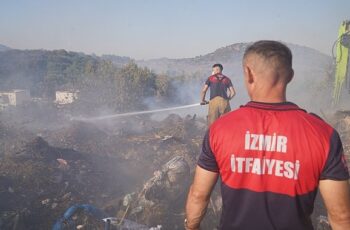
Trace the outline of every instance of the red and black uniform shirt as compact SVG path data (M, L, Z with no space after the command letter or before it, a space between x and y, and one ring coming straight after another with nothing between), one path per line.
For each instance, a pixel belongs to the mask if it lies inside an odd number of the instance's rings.
M206 80L205 84L209 86L210 88L210 100L217 96L219 96L225 99L228 99L227 93L227 89L233 86L231 80L227 77L221 74L216 74L211 76Z
M212 125L204 138L203 145L198 164L201 168L219 173L221 177L221 188L223 203L223 207L220 225L220 229L255 229L264 230L277 229L294 230L313 229L310 217L312 213L319 180L327 179L334 180L348 180L349 176L341 141L337 132L329 125L316 116L306 112L291 102L273 104L267 103L250 102L244 106L223 116Z

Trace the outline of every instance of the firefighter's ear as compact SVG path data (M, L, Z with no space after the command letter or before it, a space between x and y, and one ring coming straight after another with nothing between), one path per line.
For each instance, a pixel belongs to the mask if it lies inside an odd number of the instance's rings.
M245 65L244 68L244 73L246 80L247 83L250 84L254 82L254 79L252 69L247 65Z
M294 75L294 71L292 68L288 79L287 80L287 84L293 79Z

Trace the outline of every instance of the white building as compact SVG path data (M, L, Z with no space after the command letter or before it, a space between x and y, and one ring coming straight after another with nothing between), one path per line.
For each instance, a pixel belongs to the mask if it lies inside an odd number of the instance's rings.
M79 91L56 91L56 98L55 103L60 104L69 104L73 103L77 98L78 100L78 95Z
M30 101L30 94L28 90L24 90L16 89L17 90L7 91L0 91L0 104L4 107L9 105L16 106L20 105L28 101Z

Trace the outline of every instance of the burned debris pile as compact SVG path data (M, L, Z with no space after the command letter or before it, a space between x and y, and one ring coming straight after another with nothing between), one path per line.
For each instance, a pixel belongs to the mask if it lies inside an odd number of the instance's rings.
M172 113L162 120L155 120L147 116L136 116L108 121L86 122L64 118L56 119L33 129L33 122L12 121L7 113L6 119L1 118L0 127L0 229L104 229L107 223L111 229L183 229L184 207L187 193L194 171L206 126L206 121L193 115L181 116ZM350 113L339 113L328 121L336 127L343 141L346 155L350 159ZM215 229L218 224L222 204L219 188L216 188L212 195L206 217L203 223L204 229ZM318 197L313 218L314 226L318 229L330 229L322 202ZM39 123L38 118L28 117L35 123ZM58 113L55 117L60 117Z
M54 225L71 206L86 204L91 205L103 211L112 220L111 229L141 229L182 229L184 214L183 207L195 164L200 148L202 136L206 128L205 121L194 116L181 117L173 114L161 121L155 121L146 117L135 117L131 119L115 121L111 124L90 123L74 121L66 121L70 124L56 129L44 129L34 133L29 132L24 125L20 130L11 124L1 123L1 133L0 140L3 151L0 156L0 229L51 229ZM62 229L68 229L73 226L83 229L103 229L105 223L88 213L79 211L61 225ZM11 141L12 146L8 146L11 139L17 139L22 141Z

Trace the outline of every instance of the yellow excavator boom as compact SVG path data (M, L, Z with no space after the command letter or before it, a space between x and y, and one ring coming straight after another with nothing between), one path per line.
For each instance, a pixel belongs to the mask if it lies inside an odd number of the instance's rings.
M339 103L341 92L344 86L344 82L346 82L348 90L350 85L350 72L349 67L350 69L349 60L350 38L350 21L343 21L339 29L339 35L337 41L335 42L336 48L336 61L335 76L333 96L333 104L336 105Z

